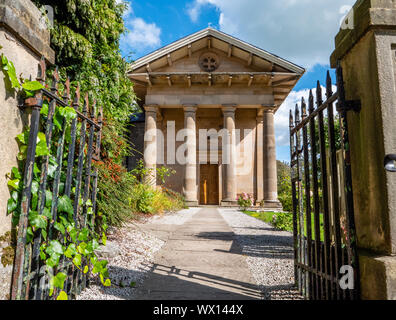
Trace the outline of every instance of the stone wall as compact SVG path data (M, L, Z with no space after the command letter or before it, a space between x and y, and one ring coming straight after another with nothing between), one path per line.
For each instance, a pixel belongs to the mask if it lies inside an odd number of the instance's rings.
M15 64L16 74L26 79L37 77L38 63L42 54L49 62L54 64L54 53L49 45L49 33L41 13L30 0L0 0L0 47L0 52ZM0 260L0 299L7 299L9 296L12 268L11 264L13 251L10 245L11 219L7 214L7 201L9 197L6 174L10 172L12 167L17 165L16 157L18 152L18 147L15 139L18 134L22 132L24 126L29 120L28 114L18 108L18 98L16 92L10 89L10 84L4 76L0 77L0 102L1 106L0 121L1 132L0 137Z
M396 94L396 5L394 0L363 0L356 3L353 9L354 21L353 29L341 30L336 38L336 48L331 58L332 67L336 66L337 59L341 61L345 84L346 100L360 100L362 107L360 112L348 111L348 117L355 215L360 268L362 299L396 299L396 175L385 171L383 165L385 154L396 153L396 129L395 116Z

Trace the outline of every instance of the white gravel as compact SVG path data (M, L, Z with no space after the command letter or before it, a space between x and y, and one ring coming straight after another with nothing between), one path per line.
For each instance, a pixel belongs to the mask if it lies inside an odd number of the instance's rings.
M233 230L236 235L236 240L241 247L244 254L251 272L260 288L263 294L264 299L273 300L291 300L302 299L298 292L294 287L294 271L293 248L293 241L292 234L288 232L280 231L275 230L272 226L258 219L249 216L235 209L219 209L220 213Z
M98 277L92 276L90 286L83 291L77 298L77 300L132 300L148 274L153 265L155 253L160 250L165 242L144 231L139 227L142 223L157 224L182 225L201 209L197 208L192 208L173 213L169 213L148 218L134 224L129 224L122 228L113 230L112 234L108 235L108 240L119 249L119 254L110 258L106 258L108 261L109 276L112 284L111 287L106 288L102 286Z
M155 253L163 246L164 242L139 230L135 225L127 225L108 237L110 240L119 247L121 253L112 258L107 258L108 262L109 276L112 284L111 287L106 288L102 286L98 277L92 277L90 286L83 291L76 300L132 300L137 286L143 283L146 275L151 268Z

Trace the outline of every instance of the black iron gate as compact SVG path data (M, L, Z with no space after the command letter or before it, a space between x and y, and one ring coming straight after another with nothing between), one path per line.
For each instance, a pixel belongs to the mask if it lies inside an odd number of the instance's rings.
M352 184L347 117L350 110L359 111L360 107L359 101L346 101L341 66L337 66L337 92L333 93L332 80L328 71L326 83L326 101L323 102L322 88L318 80L316 91L316 109L314 105L314 97L311 89L307 106L303 97L300 108L297 104L294 114L290 110L291 179L292 183L294 238L295 264L295 275L296 283L302 295L309 299L317 300L321 299L332 300L359 299L359 270L356 249L356 242L354 218Z
M76 89L73 102L70 96L70 83L68 79L63 86L63 97L59 92L59 76L57 70L54 71L50 88L44 88L36 92L34 97L27 98L22 106L26 113L31 113L23 178L23 183L17 239L17 244L14 265L11 299L51 299L49 293L49 279L43 262L40 258L40 246L43 240L43 233L37 232L31 233L32 240L27 241L28 231L29 214L33 212L43 215L46 203L50 201L48 225L45 232L47 241L61 238L54 224L57 220L59 203L64 196L71 200L71 209L76 226L94 228L91 220L95 217L98 171L92 165L92 160L99 160L100 154L102 123L102 108L97 112L95 103L90 106L88 94L85 95L84 103L81 108L79 85ZM67 295L74 298L86 286L86 275L69 261L61 260L56 272L63 271L67 276L64 289ZM61 120L57 119L57 111L72 107L77 115L68 126L65 119ZM48 154L37 156L38 142L44 134L48 150L55 150L56 157ZM40 63L37 81L46 87L46 67L44 57ZM34 176L39 171L39 181L34 181ZM43 109L44 105L48 106L45 113ZM55 135L55 125L58 128ZM52 299L57 295L53 294Z

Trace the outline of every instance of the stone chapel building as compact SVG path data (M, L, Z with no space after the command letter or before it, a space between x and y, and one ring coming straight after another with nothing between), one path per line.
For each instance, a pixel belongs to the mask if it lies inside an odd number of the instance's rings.
M131 139L136 151L134 156L128 159L128 166L131 170L140 158L144 158L145 166L152 169L151 184L159 183L154 168L164 165L177 172L167 179L165 186L184 195L189 205L235 205L238 195L246 193L252 196L257 204L261 203L266 208L281 208L277 195L277 172L274 124L274 115L278 109L305 71L303 68L270 53L212 28L208 28L175 42L141 58L131 65L129 76L134 86L143 114L132 116ZM177 161L181 154L187 155L185 161ZM187 128L185 135L178 133Z

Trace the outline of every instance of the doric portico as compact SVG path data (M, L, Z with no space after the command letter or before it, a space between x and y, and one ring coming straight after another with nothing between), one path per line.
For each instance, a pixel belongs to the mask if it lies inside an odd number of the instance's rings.
M303 73L303 69L287 61L216 30L209 28L178 41L136 61L129 74L131 79L135 84L135 90L142 103L141 107L145 112L144 123L136 123L136 129L144 124L145 139L143 152L146 166L153 173L147 178L153 185L159 182L155 175L155 168L165 166L175 170L176 174L167 179L166 186L176 191L183 193L189 205L205 204L231 206L236 204L237 197L243 193L251 194L256 203L264 203L267 208L280 208L277 195L276 150L275 145L274 114Z

